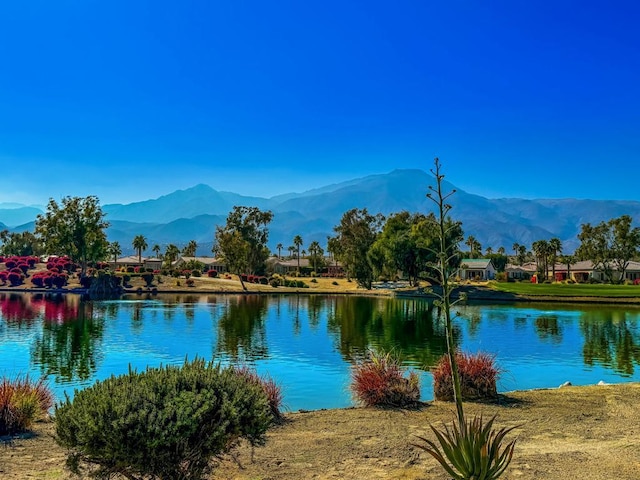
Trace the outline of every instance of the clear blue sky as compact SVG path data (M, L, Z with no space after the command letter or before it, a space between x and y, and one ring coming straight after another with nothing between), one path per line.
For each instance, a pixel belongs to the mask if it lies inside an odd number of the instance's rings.
M138 201L204 182L219 190L267 196L401 168L431 168L433 156L440 156L449 181L470 192L491 196L639 199L640 113L640 5L636 2L494 1L285 1L34 0L1 2L0 17L0 201L45 203L52 196L97 194L104 203Z

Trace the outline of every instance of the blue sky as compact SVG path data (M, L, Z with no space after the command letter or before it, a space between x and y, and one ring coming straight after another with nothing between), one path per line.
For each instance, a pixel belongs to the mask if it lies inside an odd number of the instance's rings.
M448 180L467 191L493 197L640 199L637 186L640 145L640 5L634 2L414 1L208 1L32 0L28 2L2 2L0 9L0 170L4 179L0 200L43 203L51 196L98 194L103 203L139 201L200 183L248 195L270 196L400 168L430 169L434 156L441 158Z

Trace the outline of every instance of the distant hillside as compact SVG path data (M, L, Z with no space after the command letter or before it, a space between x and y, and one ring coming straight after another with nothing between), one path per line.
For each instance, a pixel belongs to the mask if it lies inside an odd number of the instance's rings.
M291 193L270 198L248 197L229 192L220 192L202 184L146 201L127 204L111 204L102 206L111 225L108 231L109 239L119 241L125 254L134 251L130 245L134 236L141 234L146 237L150 248L157 243L164 249L169 242L181 247L193 239L199 244L198 254L210 254L216 225L224 223L227 215L234 205L256 206L274 211L274 218L270 228L270 246L273 250L279 242L288 247L296 235L302 235L305 246L315 240L325 247L327 236L333 235L333 227L338 224L343 213L352 208L366 208L372 213L382 213L386 215L403 210L427 213L433 211L433 203L426 198L428 185L433 185L433 176L421 170L396 170L387 174L373 175L300 193ZM626 214L640 220L640 202L628 201L606 201L567 199L545 199L529 200L512 198L490 199L458 189L451 199L453 217L462 222L465 235L474 235L485 248L491 246L494 250L502 246L509 252L514 242L529 246L536 240L557 236L562 240L565 252L572 252L578 245L577 237L582 223L596 223ZM0 221L19 231L34 228L32 222L39 210L22 207L13 210L12 222L5 221L3 215L10 210L0 209ZM446 189L454 189L454 185L446 184Z
M0 208L0 222L10 227L13 227L27 223L34 220L38 214L44 213L38 208L26 206L20 206L22 207ZM9 204L13 206L17 204Z

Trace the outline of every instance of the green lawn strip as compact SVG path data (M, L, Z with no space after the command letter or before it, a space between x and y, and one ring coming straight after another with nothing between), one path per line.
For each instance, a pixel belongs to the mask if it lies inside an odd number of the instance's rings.
M536 284L523 282L521 283L495 283L491 284L492 288L498 291L528 296L560 296L583 297L640 297L640 286L634 285L617 285L595 284Z

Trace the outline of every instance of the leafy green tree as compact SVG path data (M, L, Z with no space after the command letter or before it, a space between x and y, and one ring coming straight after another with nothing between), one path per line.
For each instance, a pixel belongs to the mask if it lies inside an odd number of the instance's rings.
M117 259L122 253L121 247L119 243L120 242L115 241L108 244L108 253L111 258L113 258L114 264L115 265L117 261Z
M6 233L3 238L3 245L0 251L3 255L8 256L14 255L19 256L24 256L39 255L42 251L41 245L37 237L32 233L27 231L23 232L11 232L5 231Z
M639 254L640 244L640 227L631 228L632 220L629 215L624 215L591 227L589 223L581 225L581 233L577 236L581 243L575 254L580 258L593 261L594 268L601 270L610 282L623 282L630 261ZM614 270L618 271L618 277L614 277Z
M55 200L50 199L45 213L37 216L35 230L36 234L42 241L45 251L49 254L66 255L81 266L81 275L85 274L88 263L105 259L108 243L105 230L110 224L104 220L105 215L102 211L97 196L82 197L64 197L60 206Z
M196 241L194 240L190 240L187 245L183 248L182 253L185 256L190 257L194 257L196 256L197 246L198 246Z
M296 247L297 251L297 266L298 274L300 271L300 248L303 244L303 240L301 236L300 235L296 235L293 240L293 245Z
M264 269L265 262L269 255L269 251L266 245L268 240L268 226L273 217L272 211L263 211L256 207L234 206L227 218L225 225L216 227L216 244L220 253L225 260L228 269L239 276L243 289L247 290L240 274L246 273L253 274Z
M425 271L428 262L435 262L434 247L437 240L436 220L434 215L412 214L405 211L392 215L387 219L369 254L371 263L379 268L381 264L390 275L395 275L397 271L402 271L408 278L411 285L416 285L421 271ZM380 260L374 261L379 256Z
M142 235L138 235L134 237L132 244L133 248L137 251L138 257L138 262L142 262L141 258L142 254L142 252L148 248L148 246L146 238Z
M373 215L369 214L367 210L354 208L344 213L339 225L334 228L339 250L335 252L338 259L343 265L349 277L353 278L357 281L358 285L371 290L373 278L373 269L368 258L368 252L375 241L385 219L381 214Z

